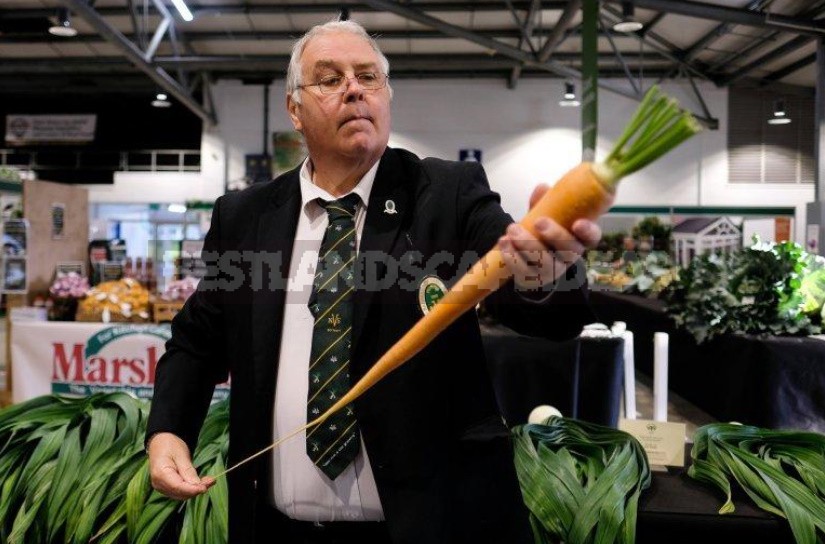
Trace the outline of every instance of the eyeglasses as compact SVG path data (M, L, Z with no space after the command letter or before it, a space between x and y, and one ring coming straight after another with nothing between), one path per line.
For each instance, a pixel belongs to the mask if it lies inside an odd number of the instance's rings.
M350 78L339 75L332 75L326 76L314 83L303 85L299 85L298 88L304 88L313 86L317 86L319 90L322 94L340 94L345 93L351 79L355 79L362 88L366 90L377 90L383 88L387 83L389 77L385 74L376 72L364 72L355 74L354 78Z

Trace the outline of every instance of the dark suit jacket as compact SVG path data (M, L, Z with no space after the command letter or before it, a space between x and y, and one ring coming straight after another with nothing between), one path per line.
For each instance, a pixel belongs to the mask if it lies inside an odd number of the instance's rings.
M474 311L463 315L424 350L356 401L355 408L393 542L398 544L495 543L507 544L530 543L532 539L513 465L509 433L500 416L486 368L478 324ZM273 181L218 198L204 248L205 258L216 255L209 275L172 323L173 336L158 366L153 404L147 434L167 430L183 438L193 450L214 386L231 374L230 465L272 443L272 416L287 276L300 205L299 175L297 168ZM351 375L355 381L422 316L418 298L421 277L436 274L449 285L478 257L491 248L512 220L500 206L479 165L418 158L403 150L389 149L383 154L369 201L360 247L362 273L386 285L356 290ZM562 340L575 336L592 317L585 301L585 289L558 289L546 303L527 302L508 285L489 299L489 309L511 327L524 333ZM230 473L230 543L255 543L256 516L272 516L266 504L271 478L265 456ZM387 199L394 201L397 214L385 213Z

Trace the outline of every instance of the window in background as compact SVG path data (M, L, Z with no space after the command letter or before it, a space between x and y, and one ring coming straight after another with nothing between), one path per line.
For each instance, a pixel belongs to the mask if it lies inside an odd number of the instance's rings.
M728 170L730 183L784 183L793 184L814 182L814 96L799 96L752 89L730 88L728 96ZM768 120L773 118L777 99L784 102L785 116L792 121L787 124L769 124Z

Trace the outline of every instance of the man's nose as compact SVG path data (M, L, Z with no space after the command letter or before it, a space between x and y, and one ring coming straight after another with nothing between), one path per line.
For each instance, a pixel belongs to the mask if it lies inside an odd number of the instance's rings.
M365 92L364 88L356 77L347 78L346 82L347 82L344 94L344 101L346 102L363 99Z

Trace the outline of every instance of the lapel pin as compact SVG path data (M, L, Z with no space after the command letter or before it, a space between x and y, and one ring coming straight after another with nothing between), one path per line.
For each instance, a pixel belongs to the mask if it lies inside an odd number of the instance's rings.
M392 215L397 213L395 202L392 200L386 200L385 205L384 213L387 214Z

